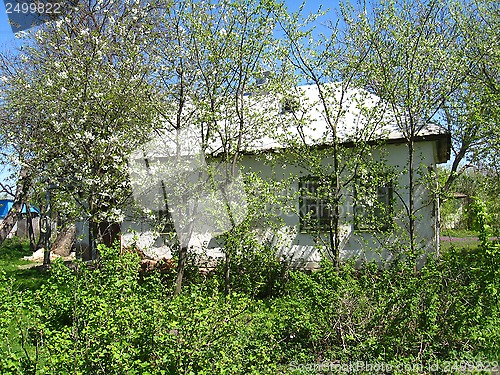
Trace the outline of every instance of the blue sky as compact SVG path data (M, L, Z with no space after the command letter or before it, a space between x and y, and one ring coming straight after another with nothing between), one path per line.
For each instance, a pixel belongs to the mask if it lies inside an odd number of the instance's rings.
M4 52L12 49L21 44L21 41L15 37L8 22L8 19L5 8L5 4L2 0L0 3L0 52ZM327 1L313 0L306 0L305 9L304 7L305 13L310 13L318 10L321 4L323 9L331 9L330 14L331 19L335 17L335 11L338 7L338 0ZM285 0L290 10L297 10L302 2L301 1Z
M8 53L9 51L13 51L22 44L22 39L16 38L9 24L4 1L0 1L0 53ZM317 0L306 0L304 8L304 16L312 12L316 12L322 5L322 10L330 9L328 17L334 19L336 14L334 10L338 9L338 0L325 1ZM291 11L295 11L299 9L302 1L284 0ZM0 181L5 179L7 174L3 166L0 165Z
M0 50L3 51L9 50L20 43L20 40L15 38L14 34L11 29L10 25L9 25L4 2L0 2Z

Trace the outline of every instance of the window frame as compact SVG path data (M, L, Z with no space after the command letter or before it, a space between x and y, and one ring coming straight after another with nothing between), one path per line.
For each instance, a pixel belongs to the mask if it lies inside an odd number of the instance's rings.
M330 230L331 212L331 208L328 200L323 198L311 196L312 195L317 195L318 188L321 187L322 182L320 177L310 175L299 178L298 184L299 190L299 229L300 233L322 232ZM309 214L312 210L307 210L308 207L316 207L316 219ZM318 206L321 208L318 216ZM310 188L314 186L314 190Z
M300 106L300 101L298 97L293 96L289 96L284 98L283 98L281 102L281 113L282 115L287 114L293 114L299 111L301 104Z
M354 191L353 214L353 228L355 232L386 232L392 230L394 223L394 183L392 179L387 176L377 178L385 183L374 185L368 184L362 184L359 176L356 180ZM359 186L362 186L364 191L373 190L369 196L365 195L364 201L367 203L362 206L364 212L359 214L360 200ZM367 208L371 210L368 214L366 211ZM369 201L375 202L371 206ZM382 188L387 191L381 192Z

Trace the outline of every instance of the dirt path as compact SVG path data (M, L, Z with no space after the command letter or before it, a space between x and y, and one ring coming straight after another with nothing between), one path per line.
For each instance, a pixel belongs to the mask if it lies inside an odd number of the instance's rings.
M445 236L441 236L439 241L456 242L477 241L479 241L478 237L455 237Z
M470 243L474 243L479 242L479 238L477 237L459 237L441 236L440 239L441 242L462 243L468 242ZM498 242L500 241L500 237L490 237L490 241Z

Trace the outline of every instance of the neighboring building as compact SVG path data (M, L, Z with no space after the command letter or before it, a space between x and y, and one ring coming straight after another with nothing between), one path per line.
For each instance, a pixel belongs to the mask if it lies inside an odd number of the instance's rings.
M348 170L343 173L347 176L354 176L342 191L343 203L340 215L341 259L354 258L361 260L391 259L391 248L404 240L404 230L409 216L404 214L409 202L408 185L408 147L404 129L399 129L395 122L391 120L391 113L383 108L380 99L359 90L350 90L347 95L345 113L337 128L337 135L343 147L356 150L356 145L363 143L369 159L387 167L387 179L373 173L382 173L383 168L373 171ZM286 123L293 116L305 119L302 125L288 129L277 130L274 135L266 135L248 142L244 153L239 160L240 166L246 171L251 171L263 178L278 181L288 181L289 201L295 210L275 214L282 219L281 236L273 238L281 257L306 266L315 267L320 259L321 242L328 243L328 223L331 213L327 202L316 193L322 189L322 179L310 171L305 160L300 160L303 155L295 153L284 138L300 140L311 149L328 150L331 145L329 128L318 101L318 90L313 86L301 86L291 99L270 101L255 107L254 111L265 111L273 121ZM415 197L416 227L420 248L430 251L437 249L439 239L438 226L438 201L432 196L430 187L434 186L436 165L448 161L450 149L450 134L434 124L420 124L414 137L414 164L417 184ZM124 246L137 246L155 257L171 257L169 245L147 222L128 219L123 222L121 240ZM190 238L189 247L205 251L212 257L223 256L214 238L200 227ZM327 156L322 160L325 170L332 167L332 158ZM161 162L162 152L156 155L149 153L147 158L155 158ZM367 110L360 109L360 101ZM136 158L146 157L144 152ZM213 145L214 151L219 147Z
M27 214L27 210L26 205L23 205L21 217L10 232L8 237L18 236L23 237L28 237ZM4 220L8 213L11 209L13 205L14 201L10 199L0 199L0 223ZM38 208L34 206L30 206L30 214L32 218L33 227L35 236L39 235L40 228L39 221L40 212Z
M467 207L469 206L470 200L469 196L463 193L455 192L447 201L443 203L441 213L441 229L469 229L469 219L466 214Z

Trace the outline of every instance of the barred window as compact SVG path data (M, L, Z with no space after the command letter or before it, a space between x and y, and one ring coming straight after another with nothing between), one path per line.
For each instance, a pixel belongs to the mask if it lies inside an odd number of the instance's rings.
M299 180L299 185L300 199L299 203L300 225L300 231L310 231L325 230L329 228L331 215L331 206L328 201L328 185L317 177L308 176Z
M371 183L360 183L359 178L355 189L354 200L354 229L364 231L387 231L392 227L393 221L393 195L394 189L392 181L386 181L381 186L374 182L378 179L373 179Z

